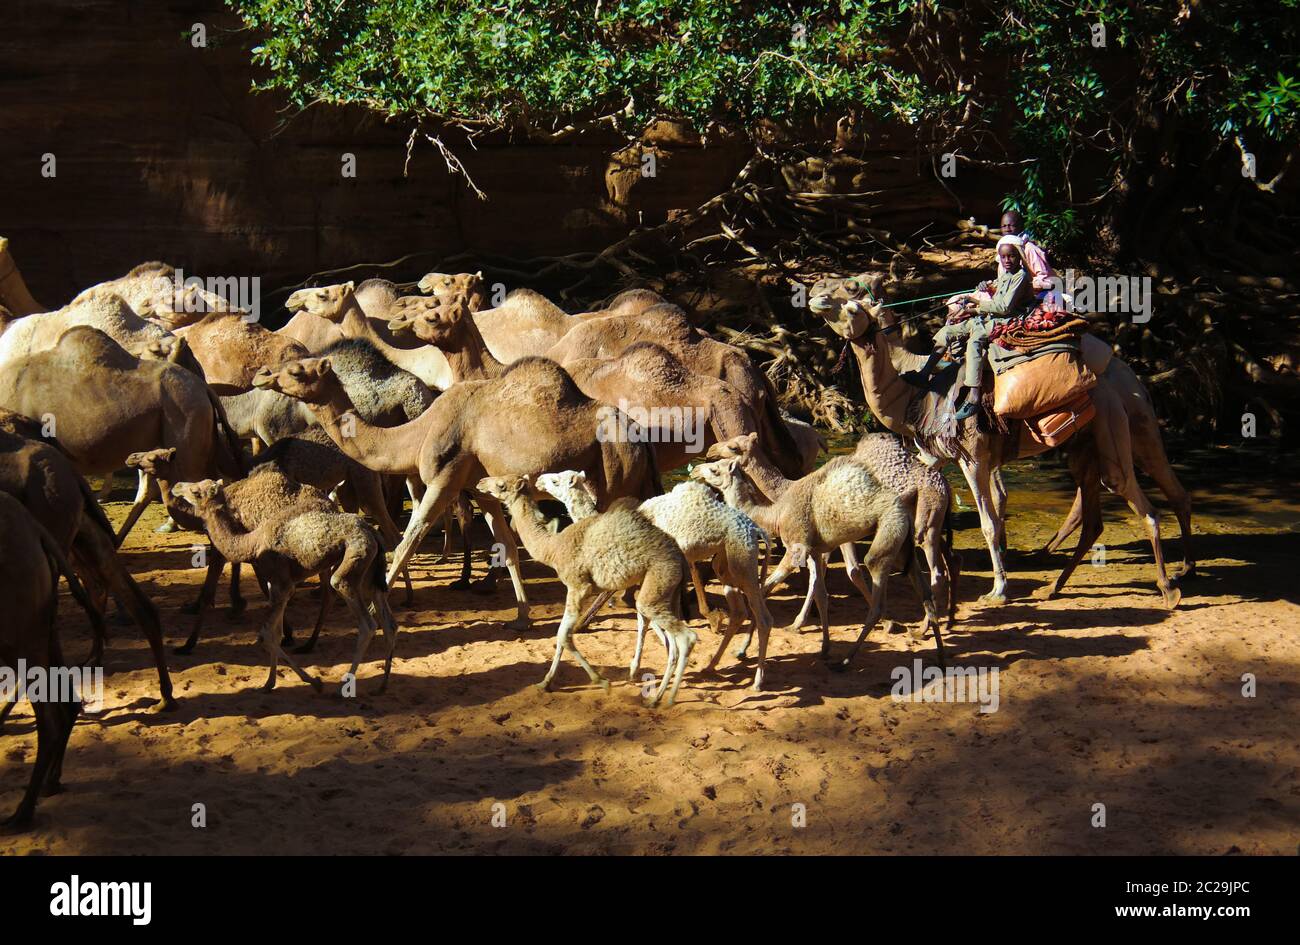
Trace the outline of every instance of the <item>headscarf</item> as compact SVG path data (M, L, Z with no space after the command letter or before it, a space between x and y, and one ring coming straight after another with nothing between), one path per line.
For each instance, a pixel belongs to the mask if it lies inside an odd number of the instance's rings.
M1000 238L996 247L999 257L999 266L1001 269L1001 255L1000 250L1005 246L1011 246L1015 248L1022 262L1022 266L1026 264L1024 249L1024 241L1020 236L1014 235L1005 235Z

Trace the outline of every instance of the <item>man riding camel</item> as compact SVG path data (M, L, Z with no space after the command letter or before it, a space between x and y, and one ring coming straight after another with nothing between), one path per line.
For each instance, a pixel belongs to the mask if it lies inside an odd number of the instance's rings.
M1023 239L1015 235L1005 235L997 244L999 272L989 294L978 292L951 298L949 323L934 336L934 351L921 369L903 374L902 379L920 386L927 382L930 374L951 345L965 345L963 383L967 390L965 400L954 417L960 422L977 413L980 400L985 355L989 344L990 333L998 322L1029 313L1037 304L1032 277L1026 266Z

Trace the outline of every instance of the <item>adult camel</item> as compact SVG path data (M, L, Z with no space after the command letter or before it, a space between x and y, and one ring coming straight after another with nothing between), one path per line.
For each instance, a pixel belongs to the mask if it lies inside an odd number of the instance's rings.
M808 307L849 343L857 360L866 400L874 415L891 431L918 441L932 454L958 463L971 489L992 563L995 585L982 599L990 603L1006 602L1006 574L1001 545L1005 512L1005 493L997 487L995 472L1003 465L1047 450L1029 438L1022 422L1013 423L1009 434L985 431L976 417L958 424L952 436L935 435L939 418L947 412L947 394L939 381L926 390L909 385L900 375L919 368L926 359L890 342L889 333L898 320L880 301L881 276L866 274L846 279L822 279L811 288ZM1194 568L1187 542L1190 535L1190 501L1168 463L1147 394L1129 367L1116 357L1107 357L1093 392L1097 415L1091 428L1076 436L1066 448L1079 491L1075 498L1079 508L1061 528L1064 533L1076 518L1082 525L1079 544L1069 565L1044 594L1056 595L1100 532L1099 481L1124 498L1147 533L1155 559L1157 583L1166 606L1174 608L1182 596L1166 574L1158 517L1139 485L1134 472L1134 461L1157 481L1176 508L1186 552L1187 574ZM1085 339L1085 358L1097 350L1094 340Z
M583 470L597 490L602 509L620 497L648 498L661 492L653 455L647 445L601 435L610 408L588 398L556 363L541 358L521 358L497 379L456 383L415 420L394 428L374 427L357 418L327 358L311 358L261 373L254 383L309 402L321 425L344 452L375 472L403 476L418 475L426 487L388 571L389 585L452 500L469 490L486 515L495 540L503 545L516 595L519 614L511 626L522 627L528 624L528 606L518 568L518 552L499 501L474 489L485 476L518 476L571 469Z
M82 475L101 475L125 466L128 454L161 447L177 447L177 462L187 479L203 479L210 473L239 476L244 468L242 453L227 424L219 401L199 376L166 361L146 361L135 358L105 334L91 327L77 326L64 333L54 348L18 359L5 371L0 371L0 406L48 424ZM118 535L119 543L151 499L143 489Z

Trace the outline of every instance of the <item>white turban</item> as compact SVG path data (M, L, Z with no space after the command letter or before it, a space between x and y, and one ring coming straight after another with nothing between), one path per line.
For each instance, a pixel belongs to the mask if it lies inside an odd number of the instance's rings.
M1003 246L1008 245L1016 247L1018 252L1023 253L1024 240L1020 237L1016 235L1006 235L1001 237L997 244L998 252Z

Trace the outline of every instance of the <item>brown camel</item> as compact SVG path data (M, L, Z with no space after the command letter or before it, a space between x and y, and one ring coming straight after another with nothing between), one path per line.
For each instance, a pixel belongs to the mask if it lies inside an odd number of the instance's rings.
M395 365L413 374L430 387L445 391L454 381L450 366L442 352L421 342L405 345L386 331L390 308L400 296L394 284L381 280L368 280L358 287L353 282L299 290L293 293L286 302L286 308L293 313L304 311L336 324L346 337L366 340Z
M482 273L447 274L430 272L419 281L420 291L440 298L463 293L469 297L474 319L489 351L502 363L508 364L522 357L544 355L576 325L592 318L611 314L634 315L665 300L656 293L642 289L628 290L616 296L605 309L571 316L537 291L521 288L513 289L498 307L487 309L487 295Z
M386 687L391 671L398 626L387 604L381 547L373 531L357 516L332 511L289 508L249 530L242 526L230 509L222 480L206 480L195 483L176 483L171 494L188 503L205 524L212 542L228 560L251 562L260 580L268 586L270 597L269 616L260 633L271 658L268 678L262 689L267 692L276 686L278 659L282 658L304 681L319 691L321 682L304 671L279 645L285 610L297 584L307 576L332 571L330 585L346 601L358 624L358 640L354 661L342 686L345 694L376 631L382 629L388 644L381 693Z
M70 559L91 595L89 600L97 615L91 622L96 632L92 661L99 664L104 644L102 621L106 592L111 592L147 638L159 673L162 710L175 708L157 610L129 574L116 551L112 527L85 482L58 444L31 437L33 421L6 413L0 420L0 490L20 501L52 537L62 553Z
M310 402L324 428L346 453L377 472L399 475L418 474L426 488L389 569L388 582L407 565L408 559L451 501L486 475L516 476L568 469L584 470L604 503L623 496L646 498L661 491L652 452L643 445L599 436L601 422L610 409L586 397L558 365L544 359L526 357L495 380L461 382L443 394L416 420L395 428L373 427L350 413L351 404L327 359L308 359L285 366L279 372L265 371L255 383ZM503 546L519 606L515 626L526 626L528 607L518 568L517 548L498 501L475 492L475 500L484 511L495 540Z
M100 330L133 355L165 360L170 358L178 340L167 330L137 314L125 300L118 296L97 294L82 298L57 311L32 314L0 323L0 366L9 367L25 356L52 349L65 332L74 327L87 326Z
M583 393L592 399L627 410L640 425L640 433L653 446L659 470L672 470L695 458L713 442L759 430L754 414L731 386L715 378L691 374L673 354L657 344L639 341L611 360L585 359L572 361L564 367ZM410 333L445 352L456 381L498 378L507 368L489 352L470 312L471 297L463 291L435 298L413 297L397 301L389 327L395 334Z
M53 349L19 359L9 371L0 372L0 405L48 424L83 475L102 475L122 467L129 454L159 447L176 446L178 474L198 478L210 471L238 475L244 466L237 442L217 428L223 415L219 401L202 380L190 372L166 361L140 361L95 328L77 327L66 332ZM151 499L143 489L118 536L123 538Z
M1006 497L994 473L1005 463L1046 450L1025 435L1023 422L1012 423L1011 434L984 433L975 417L960 423L955 438L932 435L946 411L946 390L914 388L899 375L920 368L926 356L912 354L888 339L898 320L880 301L880 278L865 274L851 279L828 279L818 282L810 291L809 307L850 343L859 366L865 398L874 415L892 432L918 440L931 455L958 462L974 497L994 571L994 587L983 599L994 604L1006 602L1006 572L1001 552ZM1148 535L1154 554L1157 584L1166 607L1175 608L1182 595L1166 575L1158 518L1135 478L1133 461L1154 477L1174 505L1180 523L1189 573L1194 566L1187 545L1190 534L1190 501L1168 463L1148 396L1131 370L1118 358L1108 357L1093 393L1097 414L1091 428L1075 436L1067 445L1075 475L1098 474L1110 490L1123 496ZM1088 503L1097 490L1079 479L1080 520L1086 525L1072 561L1045 593L1048 597L1058 593L1079 561L1100 534L1100 511ZM1084 337L1085 360L1097 343ZM932 388L942 384L942 374ZM1082 454L1095 451L1091 459Z
M679 307L663 302L636 314L615 314L590 319L575 327L545 355L567 367L570 362L582 359L609 360L639 341L649 341L659 344L680 360L691 373L726 381L753 410L764 449L787 477L803 475L805 468L800 449L781 417L776 394L767 378L741 349L712 339L698 331Z
M227 503L233 516L245 530L251 531L262 523L291 509L298 512L319 511L336 512L337 508L324 491L312 485L302 483L272 464L264 464L254 468L247 477L226 485ZM170 513L194 518L193 508L172 494L171 461L175 451L169 448L137 453L128 458L128 464L154 480ZM196 616L188 639L174 651L179 654L190 654L198 643L207 609L214 603L216 587L226 559L214 543L209 549L205 580L197 599L190 609ZM295 648L295 652L311 652L318 638L331 597L323 592L328 572L320 574L322 593L315 628L308 642ZM231 614L243 613L245 604L239 590L240 561L231 561ZM281 646L293 645L293 635L286 618ZM259 588L266 592L266 588L259 581Z
M204 377L214 392L220 395L236 394L250 390L252 378L261 367L278 365L307 356L309 352L306 346L290 338L279 335L250 320L243 310L230 309L208 312L196 320L173 328L174 334L185 341L202 367Z
M0 664L18 671L20 659L28 671L43 670L53 685L54 673L66 670L55 623L58 599L57 584L60 573L65 577L76 600L94 617L94 610L54 539L14 497L0 492L0 595L5 603L5 619L0 622ZM67 699L39 698L32 703L37 729L37 754L30 782L15 813L0 823L0 830L19 831L30 827L39 794L59 794L64 752L81 705L79 694L74 690Z

